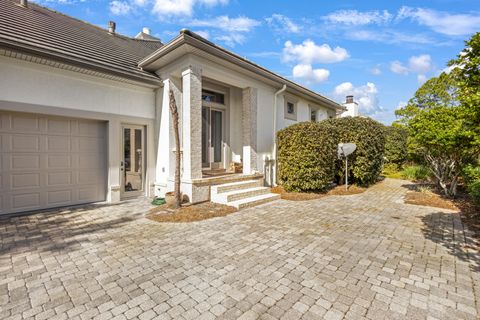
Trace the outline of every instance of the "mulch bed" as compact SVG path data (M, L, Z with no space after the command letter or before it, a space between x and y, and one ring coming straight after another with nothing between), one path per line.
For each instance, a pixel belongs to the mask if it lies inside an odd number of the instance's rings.
M437 193L430 191L408 191L405 198L405 203L410 204L417 205L434 207L452 210L456 210L460 209L449 199L446 199Z
M326 196L333 195L351 195L363 193L368 189L360 187L354 185L350 185L346 191L345 186L341 185L335 187L327 192L287 192L282 186L278 186L271 189L271 192L278 194L280 194L282 199L286 200L295 201L304 201L311 200L320 199Z
M182 223L198 221L219 217L222 217L237 211L234 207L208 202L198 204L185 206L183 206L177 209L173 209L166 204L156 207L150 210L146 217L151 220L158 222L173 222Z

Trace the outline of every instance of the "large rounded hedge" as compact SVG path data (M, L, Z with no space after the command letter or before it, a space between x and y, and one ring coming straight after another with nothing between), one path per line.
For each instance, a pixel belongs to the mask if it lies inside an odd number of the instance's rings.
M337 129L337 143L355 143L357 147L355 152L349 156L349 177L355 183L359 185L367 186L376 182L381 172L383 163L385 142L385 130L382 124L370 118L358 117L347 117L343 118L329 119L322 122L334 127ZM344 178L344 161L336 160L336 175L338 182L342 182Z
M278 132L277 136L278 140L278 172L280 182L287 191L321 191L327 189L333 181L335 172L336 146L336 129L325 123L303 122L288 127Z

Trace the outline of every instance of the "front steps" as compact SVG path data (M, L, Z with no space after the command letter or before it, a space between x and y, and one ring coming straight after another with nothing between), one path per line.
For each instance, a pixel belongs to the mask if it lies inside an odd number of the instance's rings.
M250 180L228 183L212 186L211 187L211 201L215 203L223 204L235 207L238 209L255 206L261 204L275 200L280 199L280 195L271 193L268 187L264 187L262 179L257 179L255 180Z

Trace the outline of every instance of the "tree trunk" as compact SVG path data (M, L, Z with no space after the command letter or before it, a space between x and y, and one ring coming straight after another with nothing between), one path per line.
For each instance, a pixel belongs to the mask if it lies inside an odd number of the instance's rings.
M171 89L169 92L169 106L172 117L173 126L175 141L175 150L176 148L175 157L175 171L174 192L175 200L174 207L178 209L181 205L181 199L180 180L181 158L180 147L179 124L179 117L177 108L174 94Z

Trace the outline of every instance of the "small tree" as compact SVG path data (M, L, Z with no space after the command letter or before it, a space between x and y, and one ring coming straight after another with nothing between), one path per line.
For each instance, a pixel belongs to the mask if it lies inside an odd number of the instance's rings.
M451 74L442 73L439 77L431 79L418 89L414 96L409 102L407 106L397 111L396 114L401 117L400 121L409 129L409 149L414 153L421 155L430 167L436 179L437 184L447 196L456 196L458 179L463 167L472 157L472 144L475 138L471 130L466 129L467 116L465 109L460 106L458 95L458 89L455 77Z
M174 190L175 202L174 207L178 209L181 205L181 199L180 180L181 158L180 147L179 124L179 117L174 94L171 89L169 92L169 106L172 117L174 135L175 139L175 146L176 150L175 157L175 173Z

